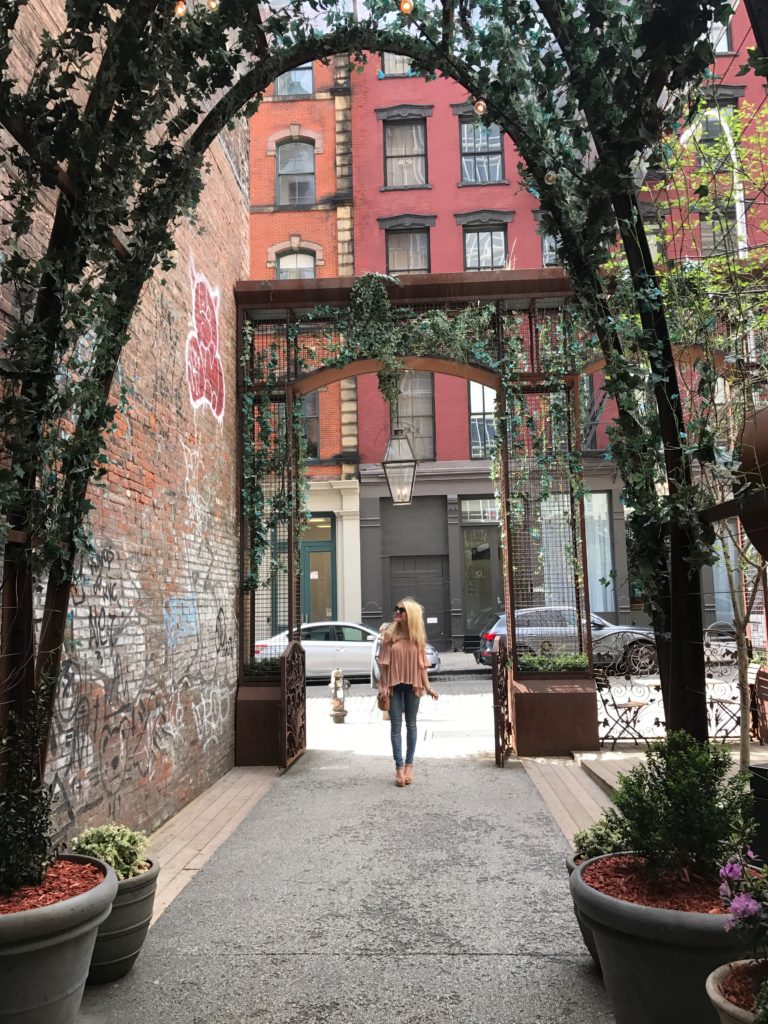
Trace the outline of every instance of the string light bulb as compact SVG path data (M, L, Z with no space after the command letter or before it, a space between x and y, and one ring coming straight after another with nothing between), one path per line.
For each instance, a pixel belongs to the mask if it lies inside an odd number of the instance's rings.
M209 11L214 12L218 11L219 5L219 0L206 0Z
M405 15L411 14L414 8L414 0L400 0L399 5L400 12Z
M481 116L485 115L488 109L486 101L482 99L476 99L473 105L473 108L476 115Z
M174 13L177 18L182 18L186 14L187 8L185 0L178 0L175 6Z
M557 178L556 172L554 170L550 170L545 173L544 179L545 183L550 186L554 184Z

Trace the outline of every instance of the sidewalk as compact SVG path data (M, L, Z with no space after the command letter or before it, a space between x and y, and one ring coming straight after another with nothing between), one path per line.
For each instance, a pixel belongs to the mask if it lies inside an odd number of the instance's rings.
M85 992L81 1024L421 1024L608 1024L613 1020L600 982L583 947L573 915L563 861L568 845L521 764L513 761L502 771L494 767L488 742L477 727L489 697L480 684L457 683L423 711L414 786L397 790L386 746L386 728L372 708L371 691L354 690L347 724L334 727L327 713L327 697L309 695L311 748L286 774L276 779L159 918L132 973L119 983Z

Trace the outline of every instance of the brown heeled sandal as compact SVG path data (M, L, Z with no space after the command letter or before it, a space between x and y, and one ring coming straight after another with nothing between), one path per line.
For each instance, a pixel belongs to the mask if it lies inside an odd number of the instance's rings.
M413 781L413 765L404 765L404 785L411 785Z
M396 769L395 785L398 787L403 787L406 783L404 773L404 769L400 768Z

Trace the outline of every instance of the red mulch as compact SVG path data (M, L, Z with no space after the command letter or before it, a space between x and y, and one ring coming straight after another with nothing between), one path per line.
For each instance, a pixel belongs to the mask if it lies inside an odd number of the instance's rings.
M642 859L629 855L618 855L596 861L583 869L582 876L587 884L608 895L625 901L653 908L689 911L712 914L727 914L719 895L719 878L709 879L693 877L687 882L674 874L649 875L644 872Z
M756 992L762 982L768 979L768 965L762 963L757 965L749 964L734 966L719 987L724 998L747 1012L754 1012Z
M0 897L0 915L47 906L74 897L95 887L105 878L103 874L95 865L63 860L57 860L49 867L41 884L33 886L23 886L7 896Z

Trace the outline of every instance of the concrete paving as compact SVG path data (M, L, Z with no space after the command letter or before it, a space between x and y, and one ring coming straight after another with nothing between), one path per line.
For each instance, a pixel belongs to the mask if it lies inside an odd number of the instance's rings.
M86 992L79 1021L86 1024L428 1024L609 1024L613 1020L601 983L582 944L572 912L563 860L569 846L522 766L513 760L503 771L493 765L489 682L445 679L439 702L423 706L414 785L396 789L386 726L374 706L370 688L354 686L345 725L332 724L323 687L309 690L308 721L311 749L271 787L159 918L132 973L120 982Z

